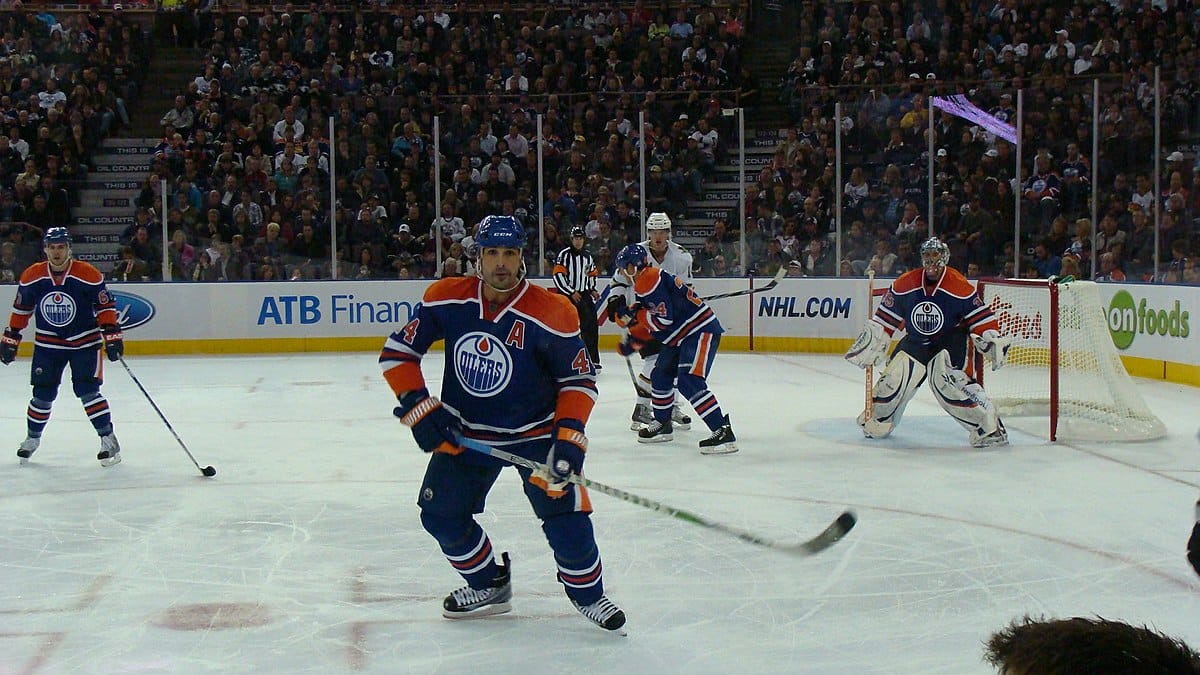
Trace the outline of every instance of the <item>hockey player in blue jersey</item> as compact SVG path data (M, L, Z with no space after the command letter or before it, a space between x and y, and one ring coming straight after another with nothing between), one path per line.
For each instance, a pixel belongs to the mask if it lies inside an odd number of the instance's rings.
M636 306L630 309L637 321L644 321L651 335L663 345L651 374L653 421L639 431L639 443L653 443L673 440L674 387L678 388L713 433L698 444L703 454L729 454L738 450L728 415L724 414L714 394L708 389L707 378L715 358L723 329L710 307L682 280L666 271L650 265L648 249L641 244L629 244L619 253L615 261L616 270L627 279L636 294Z
M969 346L980 352L995 370L1004 365L1011 338L1000 334L996 318L964 275L948 266L949 248L935 237L924 242L920 249L922 266L900 275L892 284L863 331L844 357L859 367L882 366L892 335L902 328L905 332L874 386L870 417L866 411L857 420L867 438L886 438L899 423L906 405L927 377L938 403L969 432L969 441L974 448L1007 444L1006 430L982 386L976 381Z
M18 447L17 454L22 464L26 463L38 448L66 367L70 364L72 389L83 405L89 419L100 438L100 450L97 456L103 466L110 466L121 461L119 444L113 431L108 402L100 392L103 376L102 346L110 361L117 361L123 353L123 340L113 299L106 288L102 274L92 264L72 258L70 233L63 227L52 227L46 230L43 241L46 260L32 264L21 275L9 324L0 338L0 363L7 365L15 360L21 339L21 331L36 317L36 331L31 370L32 397L27 409L27 437Z
M585 426L596 398L595 371L581 336L577 311L565 297L527 282L521 256L526 237L524 227L512 216L488 216L480 223L475 240L479 248L478 277L445 278L430 285L406 326L389 336L379 359L385 378L400 402L393 412L409 428L421 449L431 454L418 499L423 527L437 540L449 563L468 583L445 598L443 616L453 619L487 616L511 611L510 563L506 552L497 563L490 539L473 516L484 509L485 497L507 463L479 453L463 451L458 439L468 437L545 464L548 469L534 472L518 466L526 497L539 519L557 565L558 577L573 605L588 619L607 630L620 630L626 615L604 595L601 561L590 520L591 502L585 487L567 481L571 474L581 474L587 444ZM420 368L421 358L438 340L444 340L446 354L441 399L429 393Z

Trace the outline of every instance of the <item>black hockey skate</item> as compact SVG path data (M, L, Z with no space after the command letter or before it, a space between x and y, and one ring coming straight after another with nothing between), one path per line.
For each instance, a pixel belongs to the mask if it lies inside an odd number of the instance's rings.
M674 428L680 430L685 431L690 430L692 419L689 415L685 414L679 405L674 405L672 412L672 423Z
M588 605L581 605L572 600L572 604L582 615L597 625L609 631L617 631L624 636L625 631L621 630L626 622L625 613L604 595L597 601Z
M17 454L21 464L26 464L38 448L40 444L40 437L28 437L18 446Z
M101 449L97 457L103 467L108 467L117 464L121 462L120 447L114 433L109 433L100 437L101 445Z
M454 591L445 598L443 605L443 617L450 619L463 619L478 618L510 612L512 595L509 556L507 552L501 555L502 562L497 565L497 573L487 588L477 590L468 585Z
M649 424L643 428L638 433L638 443L655 443L673 441L673 426L671 421L669 420L664 423L652 418Z
M715 430L710 437L699 442L700 452L705 455L737 453L738 449L736 443L736 438L731 428L729 416L725 414L722 426Z
M654 421L652 410L649 404L636 404L633 412L631 416L631 420L630 431L639 431Z

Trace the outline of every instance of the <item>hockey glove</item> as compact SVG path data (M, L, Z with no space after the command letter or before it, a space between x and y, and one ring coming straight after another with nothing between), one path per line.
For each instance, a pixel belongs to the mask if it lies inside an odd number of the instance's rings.
M584 425L576 420L563 419L559 421L555 427L553 444L547 458L546 467L536 470L530 477L530 482L543 490L552 498L560 498L567 493L570 476L581 472L588 441L584 433Z
M1200 574L1200 501L1197 501L1196 510L1197 521L1194 527L1188 542L1188 560L1197 574Z
M123 335L119 327L113 324L107 324L101 327L106 352L108 360L114 362L120 360L123 355L124 350L123 345Z
M0 363L6 365L12 363L16 358L19 345L22 339L20 333L10 327L4 329L2 338L0 336Z
M394 408L393 413L402 423L411 428L413 436L420 448L425 452L441 452L453 455L460 454L464 449L457 444L460 433L460 423L450 412L445 409L438 398L430 395L426 388L408 392L398 398L400 405Z
M1002 335L993 329L988 329L981 335L972 334L972 339L977 350L983 355L984 359L992 364L992 371L999 370L1006 362L1007 354L1012 342L1012 337Z
M875 321L868 320L861 334L852 345L845 355L845 359L856 366L865 369L870 366L882 367L885 361L887 348L891 340L882 325Z
M609 319L618 325L627 328L637 324L637 304L630 306L622 295L617 297L609 301L607 308Z
M645 345L645 342L635 337L631 334L626 334L619 343L617 349L618 353L624 357L628 357L636 352L640 352Z

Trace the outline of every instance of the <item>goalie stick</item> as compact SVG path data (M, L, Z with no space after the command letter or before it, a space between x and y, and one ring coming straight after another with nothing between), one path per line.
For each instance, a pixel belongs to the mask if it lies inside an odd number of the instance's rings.
M567 481L624 501L698 525L705 528L725 533L745 542L782 552L803 557L814 555L827 549L842 539L854 526L857 520L853 511L845 511L815 537L796 543L788 543L772 540L738 528L710 520L700 515L651 500L571 473ZM468 438L460 438L460 444L467 449L503 460L511 464L535 471L547 469L546 465Z
M734 297L769 291L775 288L783 277L787 275L788 265L781 265L779 270L766 285L758 288L748 288L730 292L720 293L702 297L703 300L709 301Z

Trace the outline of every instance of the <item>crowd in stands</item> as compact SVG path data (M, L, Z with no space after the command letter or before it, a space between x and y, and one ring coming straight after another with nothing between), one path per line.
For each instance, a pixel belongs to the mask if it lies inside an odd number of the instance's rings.
M0 3L0 282L12 282L24 267L41 256L41 234L47 226L68 224L80 181L87 175L90 154L103 138L129 124L127 107L135 97L149 60L149 46L141 26L118 10L66 13L59 16L49 11L23 7L20 2Z
M242 14L213 11L196 23L198 47L207 55L204 69L162 117L164 137L137 209L137 222L122 235L122 258L114 278L162 278L160 179L168 179L168 279L303 279L331 277L331 250L336 252L337 278L423 278L471 272L471 230L485 214L508 214L520 219L538 241L538 152L543 160L545 260L538 260L540 246L529 246L528 269L546 269L576 224L586 227L591 247L605 267L623 244L640 237L639 209L643 192L651 209L680 213L724 151L721 108L736 105L739 89L751 82L739 59L745 18L739 5L662 4L651 8L641 3L513 9L500 14L463 5L342 12L329 5ZM336 197L337 241L330 241L330 177ZM645 186L636 170L642 142L650 153ZM434 181L434 115L438 117L439 181ZM644 109L649 127L641 134L636 119ZM540 113L544 143L538 148L536 120ZM331 114L335 119L333 139L327 131ZM444 263L438 266L438 231Z
M575 223L585 227L591 249L606 268L620 246L640 235L639 202L644 193L648 208L681 216L736 138L721 110L757 93L753 77L742 64L744 7L639 3L521 8L499 14L458 5L340 11L330 5L247 12L210 11L195 24L197 48L207 54L204 70L161 118L165 134L137 215L139 225L159 222L158 178L168 179L170 229L168 279L292 279L329 277L333 250L339 278L428 278L472 270L470 229L487 213L518 216L552 259ZM918 264L917 248L930 230L950 243L953 265L972 275L1012 274L1014 254L1021 257L1021 275L1090 277L1094 240L1098 279L1152 279L1154 212L1160 210L1159 281L1199 281L1194 265L1200 186L1195 156L1182 143L1200 133L1200 15L1171 0L1144 8L1098 0L1021 11L1010 1L931 0L917 3L801 3L794 57L780 95L794 115L775 156L749 187L745 223L717 221L705 244L693 251L699 275L770 274L785 264L797 274L895 274ZM1016 124L1014 94L1024 90L1022 181L1014 183L1015 147L968 121L934 112L934 209L929 213L926 166L929 96L961 93L995 117ZM151 279L163 276L157 227L125 232L122 252L142 264ZM1153 199L1153 67L1163 78L1163 148L1161 203ZM1092 81L1101 81L1099 157L1092 156ZM329 241L330 167L335 165L337 241ZM842 185L834 177L834 124L843 129ZM542 155L545 229L538 233L538 152ZM434 115L439 120L440 175L433 181ZM843 201L840 259L833 210L839 190ZM1014 242L1015 195L1020 194L1021 240ZM646 144L646 185L639 180L638 152ZM1098 223L1091 223L1091 190L1100 196ZM545 143L539 150L534 119L541 113ZM531 246L529 270L548 269ZM643 135L635 121L642 110L651 126Z
M783 258L806 259L808 219L817 217L816 233L824 240L836 189L844 196L842 270L859 274L869 265L882 274L893 274L920 264L913 248L930 230L950 243L953 264L971 275L1013 275L1014 244L1021 259L1021 276L1091 276L1092 239L1096 239L1096 278L1200 283L1191 261L1200 253L1200 157L1182 150L1200 135L1200 13L1183 2L1123 3L1100 0L1030 6L1007 0L976 2L941 0L921 3L803 3L793 61L781 85L781 99L795 115L786 142L757 187L755 222L746 231L784 232ZM934 209L929 213L927 175L930 96L961 94L994 117L1016 125L1015 92L1024 90L1021 182L1015 184L1014 146L966 120L937 112L934 116ZM836 101L843 102L843 169L848 179L837 187L828 174ZM1163 158L1154 158L1154 66L1161 68ZM1161 168L1159 274L1154 278L1154 162ZM1093 80L1100 79L1098 158L1092 156ZM1020 194L1021 240L1014 243L1015 191ZM1098 223L1092 223L1091 190L1098 190ZM818 260L827 257L828 241L820 241ZM1097 186L1091 185L1093 162L1098 172ZM808 200L816 202L817 214L808 213ZM756 244L771 257L770 243ZM834 261L818 266L826 274Z

